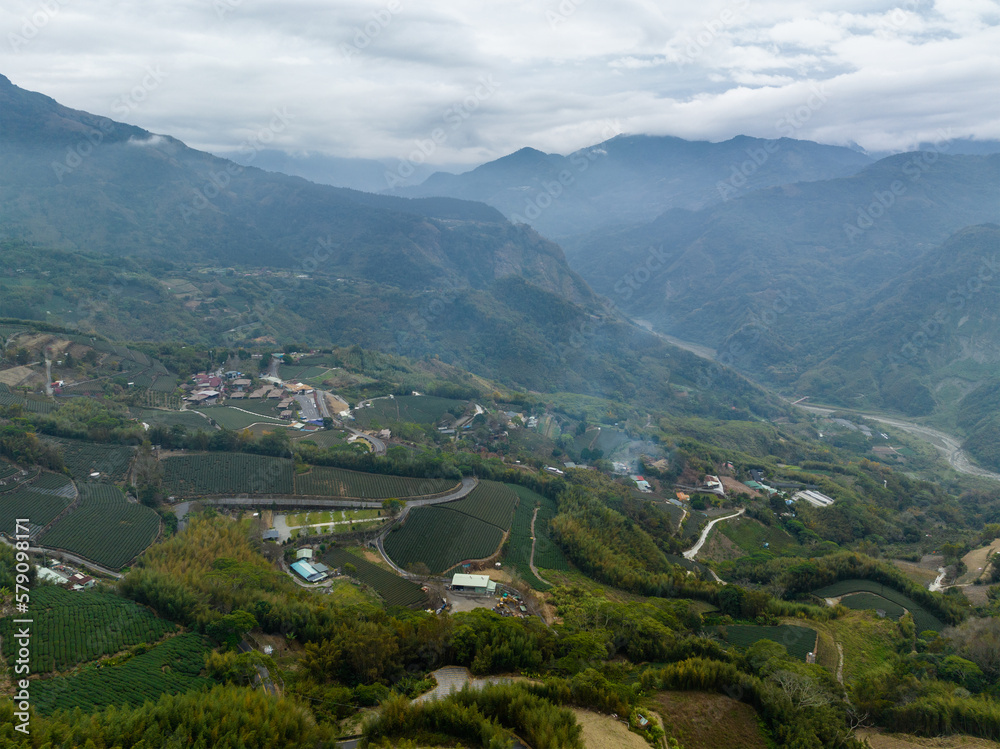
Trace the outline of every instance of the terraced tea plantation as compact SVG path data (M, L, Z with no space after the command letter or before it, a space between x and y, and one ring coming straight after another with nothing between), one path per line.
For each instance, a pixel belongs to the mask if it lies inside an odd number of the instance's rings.
M349 575L375 590L388 606L400 606L422 608L429 603L427 595L422 591L420 586L366 560L339 548L332 548L323 557L323 561L329 566L339 568L343 571L344 565L350 564L357 570Z
M154 511L142 505L128 502L119 488L105 484L89 483L80 485L80 506L60 520L39 538L40 545L74 553L110 569L120 569L148 547L155 539L159 531L160 519Z
M99 670L87 669L73 676L33 681L32 696L36 708L46 715L56 710L70 710L79 707L86 712L93 712L114 705L140 705L147 700L157 700L161 694L175 694L212 685L213 681L200 675L204 668L206 655L211 649L209 642L200 635L191 633L172 637L142 654L129 658L119 665L107 666Z
M71 592L57 586L41 586L31 593L31 611L35 635L32 641L30 668L32 674L67 670L79 664L117 653L140 643L154 643L177 628L174 624L157 617L144 607L110 592L97 589L79 592ZM9 663L17 645L11 636L14 631L13 616L0 621L0 634L3 644L3 656Z
M180 497L204 495L270 494L287 495L293 494L293 463L288 459L238 453L219 453L168 457L160 462L164 473L164 486L169 494Z
M843 580L812 592L814 596L821 598L834 598L848 595L854 593L869 593L874 594L896 605L909 611L913 616L917 633L929 630L940 632L946 625L932 613L904 594L894 589L876 582L858 579ZM877 607L885 609L885 605Z
M489 557L497 551L505 533L510 527L517 496L508 486L494 482L482 482L467 498L439 505L415 508L403 523L390 531L384 541L385 552L400 567L407 569L416 564L426 565L433 574L439 574L462 562Z
M351 411L361 428L367 428L374 423L384 426L399 422L426 424L435 424L441 421L445 414L452 408L464 409L468 403L459 400L430 396L401 396L392 398L382 398L374 400L371 407Z
M241 404L239 407L221 406L200 407L197 411L209 417L221 428L235 431L239 431L255 424L261 423L274 424L283 428L288 422L281 420L274 410L273 406L269 406L270 414L266 415L255 413L248 414ZM208 421L204 421L203 427L210 427ZM270 401L271 405L276 401Z
M809 628L791 625L770 626L750 625L729 625L719 628L721 634L728 643L741 648L746 648L761 640L769 640L784 645L791 656L805 661L807 654L811 652L815 652L817 635L816 631Z
M294 479L296 495L356 498L376 500L391 498L406 498L445 493L458 487L459 482L441 479L423 479L357 472L343 469L317 466L312 468L308 473L296 475Z
M76 480L97 480L117 483L124 482L135 454L134 448L126 446L100 444L77 440L45 438L49 441L58 446L66 466ZM90 479L90 473L100 472L100 478Z
M905 613L904 607L881 596L871 593L864 592L843 597L840 604L853 610L883 611L887 617L896 620L902 617Z
M538 579L531 571L529 564L532 546L531 522L535 507L540 507L535 524L535 566L540 569L568 570L568 565L561 551L551 539L548 533L548 523L555 515L557 510L555 502L527 488L516 485L507 485L518 495L519 500L512 523L504 564L514 567L525 581L537 590L547 591L551 587Z
M28 518L31 527L43 528L72 503L76 492L67 492L54 489L43 489L39 491L32 484L14 491L0 494L0 530L13 536L15 521L19 518ZM65 476L59 476L70 488L74 487Z

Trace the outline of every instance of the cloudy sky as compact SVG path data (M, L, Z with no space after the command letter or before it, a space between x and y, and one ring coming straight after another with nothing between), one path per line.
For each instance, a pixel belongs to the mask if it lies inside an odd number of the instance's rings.
M895 149L948 137L1000 138L1000 3L993 0L819 0L675 2L671 0L370 0L90 0L6 0L0 7L0 71L21 87L45 93L68 105L178 137L192 146L213 151L233 149L260 136L289 151L318 151L338 156L402 159L437 134L430 162L476 164L527 146L564 154L621 132L677 135L689 139L723 140L740 133L764 137L789 136L839 144L855 142L871 150Z

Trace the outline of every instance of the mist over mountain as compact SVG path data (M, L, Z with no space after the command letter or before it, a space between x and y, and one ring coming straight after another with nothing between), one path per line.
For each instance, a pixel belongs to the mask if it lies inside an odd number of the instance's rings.
M544 235L562 241L595 230L645 223L671 208L695 210L729 200L758 188L851 175L872 162L871 158L852 149L784 138L772 140L739 136L724 142L690 141L674 137L623 134L566 156L526 148L460 175L437 173L418 186L397 188L396 194L414 197L439 196L462 197L487 202L515 222L528 223Z
M49 97L19 89L5 78L0 81L0 232L15 243L8 246L6 262L39 269L25 243L33 243L46 251L107 253L130 261L94 266L86 289L65 288L67 277L6 291L7 315L39 307L39 293L62 310L63 320L99 331L118 315L127 314L144 324L112 327L155 335L158 308L172 299L173 287L158 280L200 268L218 278L199 295L213 312L204 320L211 341L231 344L254 339L354 343L415 357L438 357L485 376L539 391L561 390L661 402L677 400L679 408L711 411L738 405L774 409L774 401L741 378L702 361L627 322L568 267L562 249L527 226L510 224L497 210L482 203L441 197L411 199L336 188L236 164L190 148L175 139L63 107ZM715 390L703 402L687 396L709 365ZM160 315L160 333L192 324L190 313ZM79 297L108 283L117 293ZM270 125L282 128L280 111ZM52 255L54 267L67 266ZM78 302L65 310L67 297Z

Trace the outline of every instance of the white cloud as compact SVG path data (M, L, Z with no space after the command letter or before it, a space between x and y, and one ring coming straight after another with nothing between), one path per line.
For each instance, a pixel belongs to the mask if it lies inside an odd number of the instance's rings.
M625 131L720 139L743 133L775 138L809 97L809 82L825 84L830 98L794 128L795 136L839 143L856 141L870 148L904 147L948 126L961 135L1000 138L1000 110L995 93L1000 35L998 4L987 0L935 0L934 4L877 0L714 0L668 8L653 0L601 4L588 0L488 0L467 4L436 0L294 0L273 5L245 0L95 0L86 4L52 3L55 12L31 29L40 0L10 0L0 8L0 47L4 47L2 72L20 86L48 94L67 105L123 120L207 149L236 148L266 125L274 108L285 108L295 119L274 139L273 147L349 156L404 158L436 128L448 122L447 139L433 155L437 161L475 163L527 146L565 153L597 142L614 121ZM159 66L166 77L120 115L114 104L142 84L150 66ZM499 84L487 97L476 97L484 75ZM25 43L13 48L10 35L21 35Z

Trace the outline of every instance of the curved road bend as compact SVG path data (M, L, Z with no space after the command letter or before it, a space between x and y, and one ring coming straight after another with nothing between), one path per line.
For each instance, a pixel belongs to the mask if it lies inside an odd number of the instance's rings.
M694 560L700 550L706 541L711 529L719 522L737 517L741 515L745 512L745 508L741 508L739 511L731 515L720 517L712 520L703 530L697 542L692 548L687 551L683 552L683 558L690 560Z
M51 549L44 547L31 546L27 549L29 553L43 553L52 557L56 557L87 568L116 579L121 579L123 575L71 553L60 550ZM0 538L1 541L9 546L14 545L5 538Z
M886 417L849 409L833 408L798 404L797 408L824 415L828 415L835 412L853 414L859 417L887 424L917 436L935 447L943 453L951 466L958 472L999 481L1000 474L976 466L962 448L961 443L958 439L936 429L898 418Z

